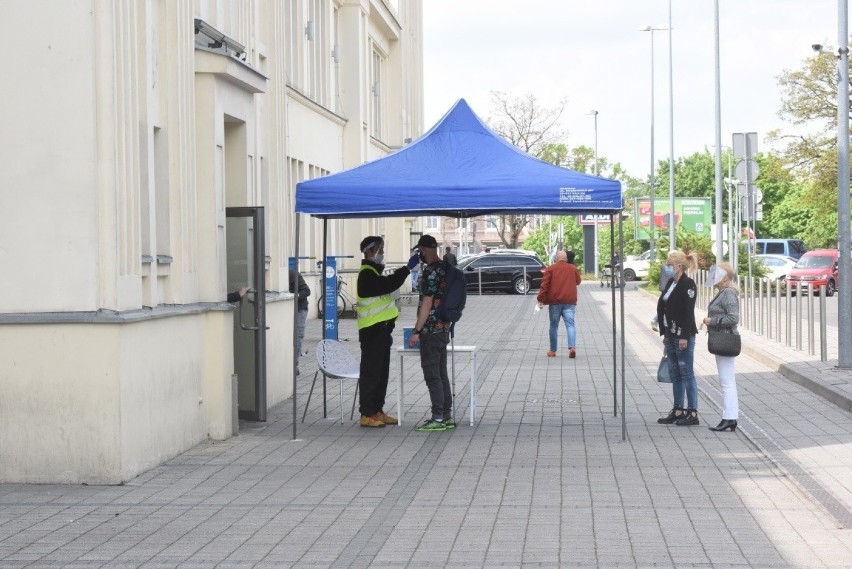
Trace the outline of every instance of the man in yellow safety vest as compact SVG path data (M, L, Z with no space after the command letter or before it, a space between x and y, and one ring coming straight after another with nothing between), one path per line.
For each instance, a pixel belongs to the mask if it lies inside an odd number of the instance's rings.
M391 294L400 288L419 261L418 254L412 256L405 267L401 267L389 275L383 275L384 266L384 240L378 236L368 236L361 241L360 250L364 254L357 281L357 302L356 311L361 351L360 374L360 427L382 427L386 424L397 424L399 420L383 412L389 376L392 334L399 311Z

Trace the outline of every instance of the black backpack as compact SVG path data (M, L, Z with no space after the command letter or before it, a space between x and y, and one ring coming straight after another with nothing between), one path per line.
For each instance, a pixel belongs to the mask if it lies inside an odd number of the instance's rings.
M466 303L466 279L464 273L459 269L444 262L446 269L446 284L440 305L435 309L435 314L438 319L447 322L456 322L460 320Z

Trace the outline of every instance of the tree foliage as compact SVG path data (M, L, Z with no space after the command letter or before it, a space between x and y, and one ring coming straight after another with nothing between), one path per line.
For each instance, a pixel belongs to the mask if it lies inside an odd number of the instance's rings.
M532 93L519 97L511 97L505 93L492 91L491 95L493 108L490 126L499 135L526 153L557 165L562 165L564 161L570 160L568 149L561 141L568 135L561 127L559 122L567 103L564 99L552 107L543 106ZM503 244L509 248L516 248L520 234L529 221L530 215L501 215L498 219L498 233Z
M549 250L556 245L565 250L573 250L577 253L576 264L580 264L582 259L583 229L579 224L576 216L558 216L543 224L536 230L530 233L524 241L523 248L528 250L535 251L542 260L547 259ZM561 245L557 241L560 224L563 230L563 239Z
M791 125L790 129L770 132L770 140L786 143L782 156L784 165L799 183L789 186L791 191L777 206L777 212L768 221L772 231L798 231L793 236L804 238L809 247L832 246L837 243L837 102L837 75L835 58L817 55L804 61L801 69L784 71L778 79L783 101L778 115Z

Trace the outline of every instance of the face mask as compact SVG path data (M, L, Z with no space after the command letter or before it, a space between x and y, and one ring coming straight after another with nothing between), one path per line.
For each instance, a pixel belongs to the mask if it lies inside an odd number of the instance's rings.
M419 257L420 261L425 263L426 262L426 258L423 252L419 252Z
M675 275L675 268L669 265L664 265L662 268L663 275L667 278L673 278Z
M383 264L384 260L384 255L382 254L377 254L372 257L373 262L377 263L378 264Z

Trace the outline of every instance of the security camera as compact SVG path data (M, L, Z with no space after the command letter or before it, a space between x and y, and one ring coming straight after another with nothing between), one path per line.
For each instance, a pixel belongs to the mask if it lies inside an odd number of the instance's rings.
M822 52L823 46L822 44L812 44L811 46L813 50L813 51L818 53Z

